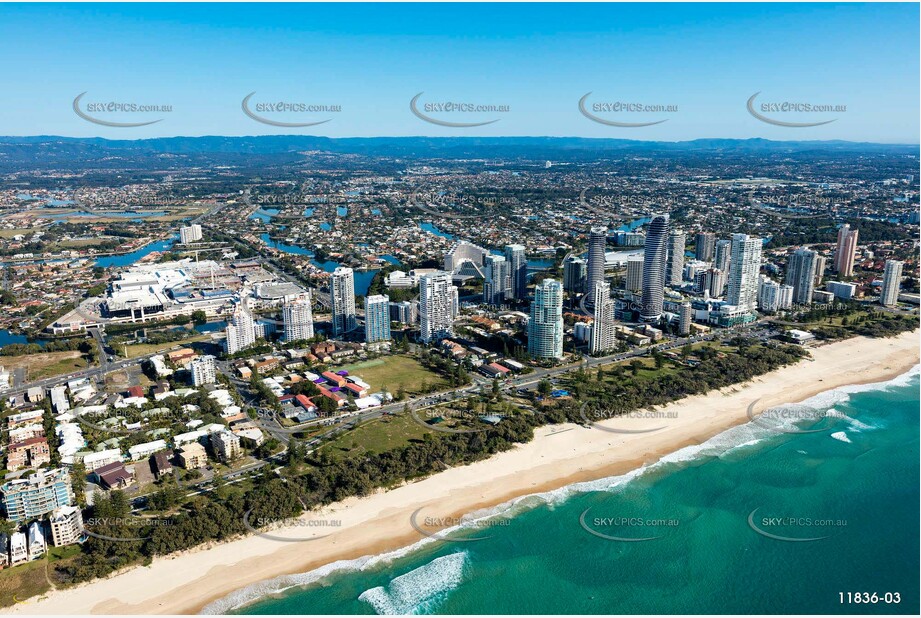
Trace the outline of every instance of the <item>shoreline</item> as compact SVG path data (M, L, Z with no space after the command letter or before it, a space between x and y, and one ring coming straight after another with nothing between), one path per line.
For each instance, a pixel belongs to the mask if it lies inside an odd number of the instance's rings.
M533 441L467 466L451 468L430 477L361 498L351 498L303 516L301 520L338 519L342 523L333 534L306 542L281 542L256 535L154 559L150 566L138 566L111 577L56 591L2 610L6 614L136 614L141 613L192 614L243 589L289 575L303 574L332 563L385 554L411 546L425 538L410 525L410 514L424 508L432 517L453 518L503 504L524 496L553 491L573 484L626 474L683 448L699 444L728 429L749 422L746 410L757 399L756 411L786 403L797 403L821 393L845 386L890 381L919 364L918 333L914 330L889 339L854 338L810 349L813 360L805 360L742 383L706 394L689 397L656 409L661 412L676 412L661 430L629 434L608 432L572 424L544 426L536 430ZM290 538L321 537L330 529L291 526L270 531L273 536ZM603 424L636 431L662 426L663 419L621 418Z

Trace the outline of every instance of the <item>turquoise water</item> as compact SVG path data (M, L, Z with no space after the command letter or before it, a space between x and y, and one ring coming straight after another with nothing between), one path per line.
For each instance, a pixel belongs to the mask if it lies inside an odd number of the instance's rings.
M805 407L825 413L825 418L782 427L820 430L792 435L751 423L731 429L701 445L683 449L646 468L624 476L567 487L551 493L527 497L491 511L491 520L447 533L451 537L480 541L425 541L393 554L343 563L322 570L263 583L210 606L206 611L224 611L256 598L236 612L247 614L360 614L429 613L433 614L540 613L770 613L918 613L919 387L917 370L890 383L832 390L807 401ZM900 604L840 604L840 592L900 593ZM777 540L761 533L787 538L820 540ZM642 524L608 519L637 518ZM793 518L777 524L775 517Z

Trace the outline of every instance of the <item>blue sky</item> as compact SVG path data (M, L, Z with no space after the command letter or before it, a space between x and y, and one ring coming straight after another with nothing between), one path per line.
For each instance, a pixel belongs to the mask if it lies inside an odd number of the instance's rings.
M389 4L21 5L0 5L0 49L4 81L0 135L98 136L125 139L180 135L312 134L330 136L394 136L545 135L667 140L704 138L837 139L899 143L919 142L919 6L915 4ZM158 124L129 128L106 128L79 118L72 109L74 97L87 91L83 101L170 105L171 112L144 114L98 113L94 117L127 122L163 118ZM338 113L264 113L260 116L289 123L333 119L319 126L293 129L264 125L243 114L240 100L256 91L251 103L284 102L342 106ZM420 105L442 101L509 106L503 113L428 113L429 117L456 122L500 121L481 127L447 127L425 122L412 114L408 102L421 91ZM803 113L765 111L764 116L794 122L836 120L828 125L804 128L782 127L756 120L746 109L747 98L760 91L756 104L789 102L847 106L845 111ZM597 111L596 116L620 122L668 121L654 126L624 128L593 122L579 112L578 100L591 91L587 106L614 101L678 107L676 112L656 113Z

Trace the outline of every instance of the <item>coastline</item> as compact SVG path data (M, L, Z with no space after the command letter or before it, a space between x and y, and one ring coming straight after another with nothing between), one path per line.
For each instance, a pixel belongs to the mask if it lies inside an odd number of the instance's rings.
M342 524L332 534L309 542L284 543L257 535L156 559L147 567L136 567L117 575L46 595L2 610L11 614L163 613L168 614L198 613L207 605L245 587L288 574L304 573L336 561L379 555L411 545L425 538L410 525L410 514L423 507L434 517L457 517L524 496L551 491L572 484L623 474L651 463L684 447L699 444L734 426L748 422L747 406L757 400L756 411L780 404L800 402L823 392L850 385L884 382L903 374L919 363L918 334L915 330L890 339L853 338L810 350L814 360L806 360L734 386L704 395L694 396L657 408L664 413L677 412L677 417L616 419L603 424L636 431L664 426L661 430L631 434L613 433L571 424L540 427L529 443L468 466L453 468L419 481L363 498L350 498L301 519L339 519ZM325 534L330 528L291 527L271 531L272 536L295 538Z

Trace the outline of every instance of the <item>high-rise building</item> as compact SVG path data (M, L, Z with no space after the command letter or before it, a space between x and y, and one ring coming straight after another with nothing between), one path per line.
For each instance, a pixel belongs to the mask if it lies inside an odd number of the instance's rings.
M666 273L668 230L668 224L669 218L667 214L653 216L648 227L644 251L642 302L640 316L643 321L655 321L659 319L663 311L664 288Z
M669 233L668 244L668 255L666 273L666 284L672 286L678 286L682 285L685 253L686 236L684 232L679 230L674 230Z
M709 269L698 271L695 275L695 291L699 294L705 295L711 298L717 298L722 297L726 286L726 274L716 268L709 268Z
M530 319L528 325L528 352L533 358L544 359L560 359L563 355L563 329L564 325L562 316L563 296L563 291L561 283L552 279L545 279L535 288L534 299L531 303Z
M850 224L844 224L839 228L838 233L836 250L834 258L836 270L840 276L847 277L852 276L858 239L858 230L850 228Z
M589 294L593 294L596 284L604 281L605 253L607 234L607 228L603 227L592 227L590 231L589 240L587 268L587 275L585 291Z
M389 307L391 320L403 324L414 324L419 321L419 305L418 301L403 301L401 302L391 302Z
M453 321L457 311L457 288L452 283L451 274L446 272L426 273L420 277L420 306L421 340L426 343L452 336L453 332Z
M332 309L332 330L333 336L340 336L355 329L357 325L357 317L354 288L354 274L352 269L340 266L335 269L330 278L330 293Z
M725 274L729 272L731 253L731 241L729 240L722 239L717 241L716 240L715 249L714 266Z
M507 295L510 291L509 284L510 277L509 264L505 257L496 255L487 255L484 272L485 277L483 291L483 302L492 305L500 305L505 302Z
M507 298L522 300L527 298L527 265L526 249L523 245L517 244L510 244L505 246L505 259L508 265L508 277L509 281Z
M690 302L685 302L680 305L679 312L679 334L683 336L689 334L692 320L692 306Z
M611 298L609 285L606 281L596 284L593 296L593 315L594 319L589 344L589 353L596 354L611 350L615 345L614 315L615 301Z
M56 469L41 469L27 478L18 478L7 482L0 486L6 518L15 523L38 518L60 507L73 505L74 497L69 471L65 468Z
M574 255L570 255L564 260L563 267L563 282L564 290L572 295L584 293L587 276L587 265L585 260L580 257Z
M282 313L285 337L285 341L290 342L311 339L314 335L314 329L310 294L306 292L302 294L286 296L282 307Z
M189 244L198 241L202 239L202 227L198 224L192 224L188 226L180 227L180 244Z
M641 256L630 256L627 261L625 284L625 289L631 292L638 292L642 291L643 285L643 276L644 258Z
M756 308L759 283L759 274L761 262L762 240L745 234L733 234L732 243L727 298L728 305L736 306L740 311L752 311Z
M791 309L793 298L793 287L785 284L780 284L770 279L764 278L760 286L758 303L761 310L765 312L774 312L780 310Z
M190 370L192 377L192 382L195 387L199 387L208 384L212 384L216 383L216 372L215 357L211 355L204 355L194 360L190 364Z
M816 287L820 286L824 277L826 268L827 260L825 256L817 254L815 258L816 265L815 268L815 277L814 286Z
M487 255L488 251L467 241L457 241L445 256L444 261L444 270L450 273L453 273L460 269L464 262L471 262L478 268L482 266Z
M390 304L389 297L385 295L372 295L365 298L365 339L367 343L386 341L391 339L390 317L389 306Z
M884 268L883 279L880 298L880 304L887 306L893 306L897 304L899 293L903 269L903 262L895 260L887 260Z
M227 354L232 354L252 346L255 342L257 337L257 331L255 322L248 309L247 302L247 297L243 296L240 301L235 307L225 332L225 339L224 346Z
M714 253L716 238L714 233L708 232L702 232L697 234L695 244L695 259L707 262L712 261Z
M785 282L793 288L793 302L799 304L811 304L815 286L816 252L805 248L798 248L790 257L788 261Z

